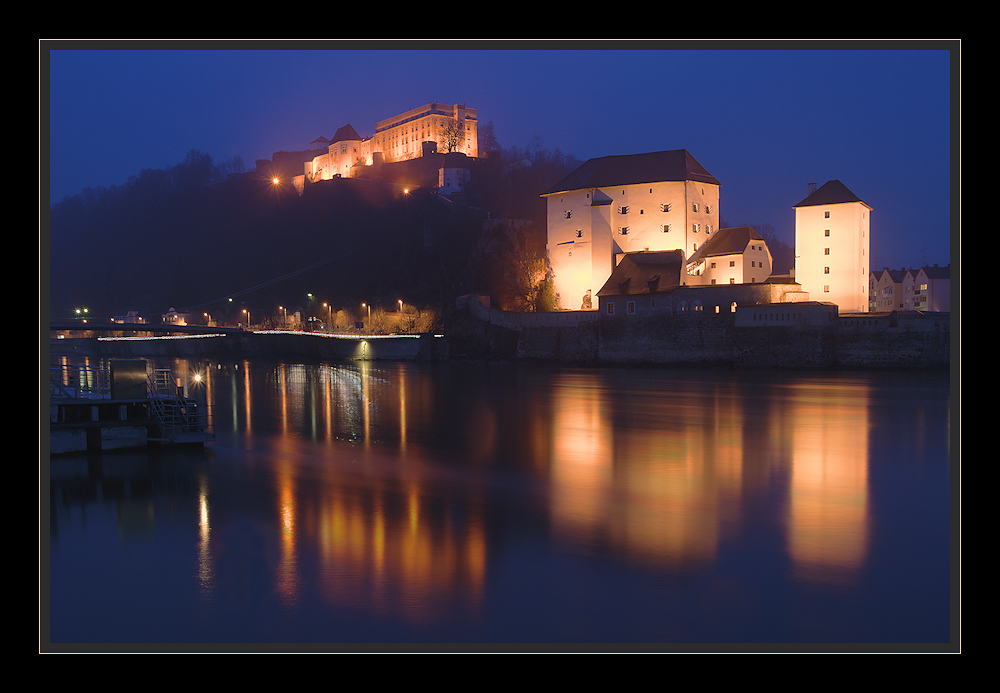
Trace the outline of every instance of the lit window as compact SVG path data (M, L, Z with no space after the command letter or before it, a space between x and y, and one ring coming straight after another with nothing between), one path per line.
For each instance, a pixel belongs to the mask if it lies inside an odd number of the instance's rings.
M831 290L830 289L829 285L824 285L823 291L826 293L827 293Z
M824 255L829 255L830 253L830 248L825 248L824 251Z
M830 272L830 268L828 267L824 267L824 274L829 274Z
M615 311L615 305L612 301L607 304L607 314L609 315L613 315Z
M693 224L692 227L692 229L694 233L698 233L699 231L699 224Z
M634 314L635 312L635 302L633 301L628 301L627 304L627 313L630 314Z

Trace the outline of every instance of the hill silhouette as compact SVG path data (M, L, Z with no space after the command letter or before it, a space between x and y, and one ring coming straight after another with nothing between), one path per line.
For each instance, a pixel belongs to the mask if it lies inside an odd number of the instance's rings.
M475 174L468 196L450 201L425 188L405 194L390 180L338 179L307 185L301 196L289 184L273 185L267 178L253 174L224 177L209 155L192 150L183 162L169 169L143 170L122 186L88 190L53 205L49 213L50 309L52 318L69 317L76 306L88 306L90 315L104 319L133 310L150 319L169 310L209 312L218 317L242 304L260 316L284 306L310 309L308 295L337 309L366 304L394 309L398 301L445 311L461 293L490 293L496 304L523 308L510 290L512 268L544 260L545 208L539 192L580 164L576 159L536 148L532 151L512 148ZM515 218L527 221L502 237L491 220Z

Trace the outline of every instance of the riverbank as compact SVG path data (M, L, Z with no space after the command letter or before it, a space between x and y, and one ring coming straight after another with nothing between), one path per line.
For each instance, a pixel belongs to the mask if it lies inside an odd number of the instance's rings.
M51 354L106 358L161 357L222 359L268 356L314 359L420 361L467 360L497 362L535 361L582 365L661 365L786 368L880 368L945 369L951 364L950 314L896 313L842 316L822 325L770 323L753 326L740 325L732 314L704 314L605 317L568 326L541 325L518 328L483 321L469 313L458 312L444 334L428 334L409 336L340 336L291 332L256 332L180 338L113 339L97 338L51 340Z

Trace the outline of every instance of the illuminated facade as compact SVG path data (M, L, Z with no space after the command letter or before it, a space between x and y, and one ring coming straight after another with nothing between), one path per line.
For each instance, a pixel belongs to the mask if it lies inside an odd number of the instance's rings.
M351 125L339 129L327 146L327 151L305 163L305 176L308 181L326 180L337 177L352 178L359 166L371 166L378 162L391 162L404 161L422 156L430 144L435 151L460 153L470 157L478 157L478 133L476 109L460 104L451 105L432 103L377 123L373 137L361 137Z
M856 196L838 180L832 180L820 187L795 206L795 279L813 300L838 304L841 313L863 313L869 310L870 207Z
M606 157L589 160L562 181L542 194L547 200L548 253L559 309L598 309L596 294L604 286L622 253L681 250L686 259L695 254L719 229L719 182L684 149L644 154Z

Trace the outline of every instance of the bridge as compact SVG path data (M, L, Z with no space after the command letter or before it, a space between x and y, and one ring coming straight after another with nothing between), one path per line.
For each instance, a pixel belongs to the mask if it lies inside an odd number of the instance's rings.
M163 334L238 334L246 332L243 328L227 327L212 327L201 325L177 325L155 324L81 321L77 320L56 320L50 322L50 331L72 331L79 332L83 331L102 332L141 332Z

